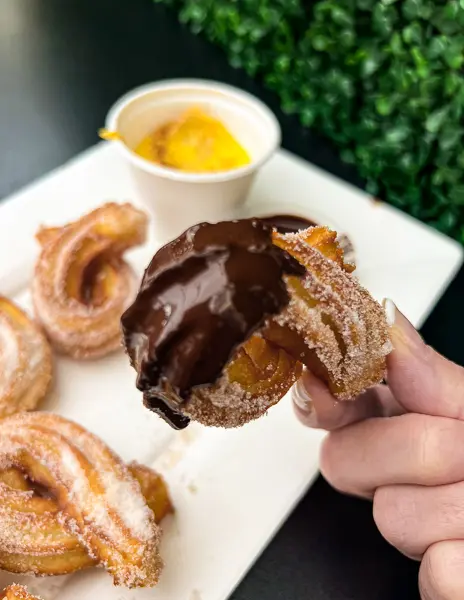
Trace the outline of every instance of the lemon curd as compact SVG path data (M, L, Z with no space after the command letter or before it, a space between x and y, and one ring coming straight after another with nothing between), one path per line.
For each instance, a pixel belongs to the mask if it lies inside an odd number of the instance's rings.
M145 159L163 166L188 172L197 173L225 171L241 167L251 162L249 154L239 143L222 123L218 120L196 108L191 108L174 121L166 123L144 138L134 150L137 154Z

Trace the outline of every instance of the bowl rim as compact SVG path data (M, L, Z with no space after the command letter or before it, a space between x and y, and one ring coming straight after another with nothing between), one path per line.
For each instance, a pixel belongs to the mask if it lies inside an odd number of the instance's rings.
M268 161L280 145L282 136L280 126L276 116L266 104L250 93L230 85L208 79L190 79L178 78L149 83L137 87L125 93L110 107L105 120L105 128L110 131L115 130L118 118L122 110L132 102L141 97L154 91L174 90L186 87L202 90L220 91L226 94L229 98L247 102L255 107L270 123L273 129L268 149L257 159L244 166L224 171L209 173L191 173L158 165L139 156L121 140L111 141L125 157L135 166L147 172L160 177L181 182L204 183L222 182L244 177L256 171Z

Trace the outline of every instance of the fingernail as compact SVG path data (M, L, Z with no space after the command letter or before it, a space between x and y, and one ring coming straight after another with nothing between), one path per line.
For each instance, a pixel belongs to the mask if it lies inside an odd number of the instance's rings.
M314 409L314 405L306 389L302 378L300 378L292 389L292 399L296 409L296 412L306 425L313 427L317 427L317 416Z
M390 299L386 298L382 302L386 315L387 322L391 329L390 334L392 343L395 348L401 347L406 349L415 350L424 344L424 343L420 335L407 318L399 311L394 302Z
M395 323L397 310L396 306L392 300L388 298L385 298L382 303L386 316L387 323L391 328Z

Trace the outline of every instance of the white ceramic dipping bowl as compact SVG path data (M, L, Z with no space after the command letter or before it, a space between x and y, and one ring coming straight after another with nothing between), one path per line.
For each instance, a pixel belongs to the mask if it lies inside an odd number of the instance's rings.
M243 205L252 182L258 170L273 154L280 144L281 132L277 119L267 106L252 95L230 86L211 81L182 79L162 81L140 87L126 94L113 105L108 114L105 125L109 131L117 131L125 141L113 141L129 167L140 198L153 215L157 238L164 242L175 237L194 224L204 221L214 222L234 218L237 209ZM194 106L220 120L237 140L248 152L251 158L250 164L227 171L208 173L191 173L159 166L137 155L134 150L143 138L158 127L179 117L184 111Z

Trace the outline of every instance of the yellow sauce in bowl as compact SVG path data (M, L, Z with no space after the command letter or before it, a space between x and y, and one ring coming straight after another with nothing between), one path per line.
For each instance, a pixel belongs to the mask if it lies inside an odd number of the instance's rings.
M163 166L188 172L199 173L224 171L234 169L249 164L252 160L247 152L220 121L197 109L190 109L174 121L166 123L144 138L134 150L140 156L147 160Z

